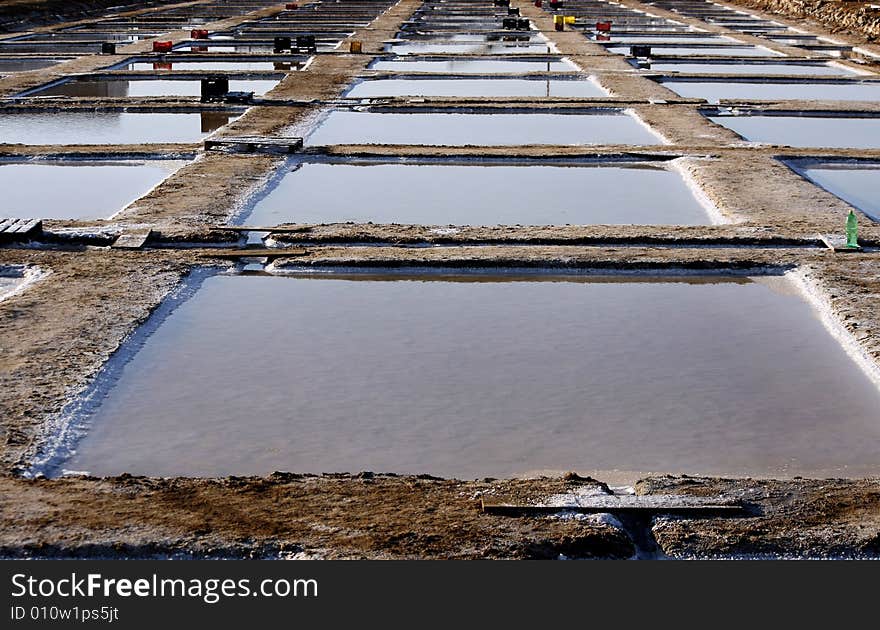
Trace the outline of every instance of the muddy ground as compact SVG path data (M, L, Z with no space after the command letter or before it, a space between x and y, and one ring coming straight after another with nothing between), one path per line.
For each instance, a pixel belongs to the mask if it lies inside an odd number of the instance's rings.
M0 555L8 557L138 557L353 558L403 559L412 558L560 558L703 557L781 555L796 557L871 557L880 553L880 480L754 481L659 477L637 483L638 494L711 496L743 501L743 516L695 520L659 515L634 520L605 514L585 516L564 511L548 516L505 516L483 513L480 499L519 504L538 503L549 497L577 492L607 492L607 486L576 476L550 479L454 481L421 476L392 476L368 474L316 476L277 473L264 478L188 479L153 479L130 477L28 481L0 476Z
M229 220L283 163L282 155L203 152L197 144L99 147L0 145L2 157L50 157L199 155L197 159L109 221L44 221L44 232L33 242L6 243L0 250L0 264L49 272L27 290L0 303L0 557L228 557L381 558L735 557L754 556L880 556L880 480L727 480L647 475L633 486L642 495L695 495L740 502L744 511L735 517L689 518L667 516L662 505L646 516L578 516L565 512L544 516L502 516L481 512L480 498L534 506L562 493L610 491L603 484L575 476L521 480L456 480L375 474L308 475L302 470L259 478L189 479L106 478L25 479L64 405L89 385L95 374L191 268L203 265L227 266L257 250L238 250L240 233L226 228ZM812 158L815 151L749 144L700 115L701 102L677 97L575 32L554 33L551 16L527 2L513 0L525 16L612 93L602 106L628 107L663 136L666 144L648 147L438 147L356 146L316 147L307 151L318 156L584 158L621 155L677 162L716 207L716 226L511 226L491 227L340 224L267 226L278 249L269 252L275 269L303 266L445 267L597 269L794 270L813 288L844 336L873 364L880 362L880 268L876 265L880 228L862 218L863 253L837 254L824 247L818 235L840 231L849 205L798 177L777 158ZM276 134L292 126L306 131L353 78L370 75L367 65L421 2L403 0L350 39L362 40L365 54L319 54L307 72L291 74L257 106L220 132L221 136ZM82 57L63 66L0 78L0 95L8 96L72 72L90 72L150 48L149 40L124 47L115 58ZM28 108L203 108L195 99L65 99L47 104L4 100L5 114ZM453 99L412 102L400 98L385 107L508 108L584 107L583 103ZM132 252L109 247L119 234L147 228L154 230L146 248ZM827 150L823 157L878 158L880 151ZM831 108L833 103L762 104L766 108ZM847 104L845 109L876 112L877 104ZM772 49L803 57L802 50L771 44ZM224 28L249 18L244 15L211 25ZM268 4L254 15L270 15L282 6Z

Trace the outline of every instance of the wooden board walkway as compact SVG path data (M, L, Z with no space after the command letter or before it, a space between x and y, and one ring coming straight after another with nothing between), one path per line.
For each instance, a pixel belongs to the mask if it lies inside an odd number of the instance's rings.
M204 143L205 150L209 150L221 148L229 148L249 153L256 151L258 148L266 152L293 153L303 147L303 137L270 137L248 136L206 139Z
M737 503L722 503L717 500L701 500L692 498L664 497L662 501L651 495L644 496L634 495L598 495L594 498L580 498L578 505L562 506L515 505L482 501L482 508L484 513L509 516L521 516L554 514L565 511L589 514L607 513L632 514L666 514L699 517L729 515L737 515L743 511L743 506Z
M18 240L26 240L33 236L42 232L42 221L37 219L0 218L0 238L7 241Z
M311 226L273 227L249 226L223 226L222 229L226 230L242 232L255 232L278 233L293 233L306 232L310 230Z
M203 252L202 255L206 257L226 259L237 259L245 257L260 258L279 258L303 256L308 255L308 250L301 248L285 248L265 249L255 248L251 249L245 248L240 249L219 249L208 252Z

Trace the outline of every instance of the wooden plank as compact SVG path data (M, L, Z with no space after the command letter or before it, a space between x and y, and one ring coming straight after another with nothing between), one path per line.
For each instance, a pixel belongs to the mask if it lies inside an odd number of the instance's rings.
M222 226L224 227L221 229L242 232L255 232L278 233L293 233L310 231L312 227L308 226L278 227L244 226Z
M237 249L231 250L227 249L223 250L218 249L201 253L204 256L213 258L232 259L236 259L244 257L267 258L273 258L303 256L308 254L308 250L301 248L255 249Z
M29 233L35 230L39 226L41 229L41 221L34 219L22 219L10 231L20 234L24 235Z
M554 514L566 511L587 514L607 513L636 514L670 514L698 516L703 515L730 515L742 512L743 506L737 503L726 503L691 501L676 501L672 499L665 501L654 501L638 496L600 496L594 501L585 501L581 498L581 504L574 506L554 506L514 505L482 501L482 508L485 513L508 516L521 516Z
M204 146L207 151L215 148L224 146L231 147L243 147L249 152L253 151L258 147L269 149L283 149L288 152L292 152L297 149L303 147L303 138L299 137L273 137L244 136L240 137L235 137L215 138L205 141Z
M258 144L268 146L280 146L301 145L303 141L303 137L274 137L252 136L236 136L234 137L224 137L211 139L210 142L216 144Z
M125 232L118 237L111 246L112 248L119 249L142 249L152 234L152 230L146 229L148 230L141 230Z
M21 219L16 218L12 219L0 219L0 233L6 240L27 236L34 232L42 231L42 221L38 219Z

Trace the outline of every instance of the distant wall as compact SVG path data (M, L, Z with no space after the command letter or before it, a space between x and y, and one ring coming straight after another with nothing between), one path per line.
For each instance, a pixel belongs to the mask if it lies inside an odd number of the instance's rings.
M810 19L820 23L832 32L849 32L863 36L869 41L880 41L880 9L869 8L872 3L856 2L845 2L838 0L727 0L727 3L767 12L794 19Z

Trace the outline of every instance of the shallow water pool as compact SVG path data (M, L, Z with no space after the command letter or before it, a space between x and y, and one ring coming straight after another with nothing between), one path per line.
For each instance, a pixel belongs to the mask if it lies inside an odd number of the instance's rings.
M777 115L769 116L751 115L747 116L710 116L710 120L732 130L750 141L798 147L865 148L880 148L880 118L860 117L783 116Z
M720 81L690 81L670 80L659 83L683 97L704 99L711 103L717 103L721 100L776 100L835 101L862 101L869 102L880 101L880 82L824 82L820 83L798 82L738 82L730 80Z
M413 114L366 112L335 110L306 139L306 145L357 144L460 145L488 145L553 144L572 145L595 144L662 144L660 138L631 116L624 113L566 114L497 114L421 113Z
M802 170L803 174L812 181L863 212L875 221L880 221L880 164L876 163L865 164L859 163L841 163L811 166Z
M783 278L667 277L508 275L318 275L294 277L215 275L189 285L190 296L169 313L162 308L122 352L131 358L106 372L92 416L78 418L91 428L62 467L102 475L126 472L153 476L266 474L274 470L323 472L368 470L475 478L545 471L629 470L721 475L869 476L880 473L878 458L880 392L820 324L813 311Z
M671 167L646 163L563 166L534 165L386 164L303 163L285 169L266 194L258 200L243 222L250 225L271 226L283 223L329 223L333 222L478 225L653 224L710 224L706 210L687 187L680 173ZM356 202L340 197L339 190L357 191Z
M346 92L345 96L353 98L367 98L391 96L473 97L578 97L582 98L597 97L606 97L610 95L594 81L587 79L580 80L556 79L377 79L358 82Z
M60 112L28 112L0 116L0 143L42 145L176 143L189 143L198 141L229 122L240 114L223 112L180 113L86 112L64 111Z
M496 59L480 60L470 59L452 60L408 61L382 60L372 63L369 69L376 70L402 72L456 73L465 74L515 73L572 71L578 69L574 64L568 61L519 61Z
M18 218L101 219L109 217L146 193L182 166L186 162L162 160L150 161L108 162L74 161L61 162L0 163L0 187L5 193L0 201L0 216Z
M94 80L78 79L68 81L40 90L28 93L28 96L58 96L106 98L177 96L201 96L201 80L161 79L138 79L134 80L114 79L100 79ZM271 90L279 83L280 79L257 80L253 79L229 79L229 91L238 91L253 92L257 95L261 95Z

